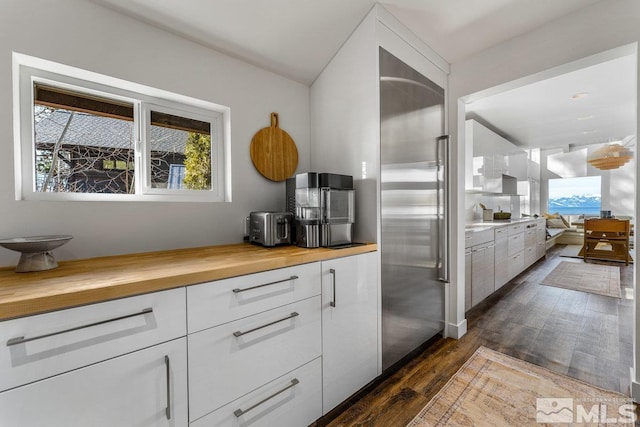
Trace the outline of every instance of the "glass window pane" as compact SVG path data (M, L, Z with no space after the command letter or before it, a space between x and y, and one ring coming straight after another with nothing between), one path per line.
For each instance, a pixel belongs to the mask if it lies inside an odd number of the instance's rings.
M601 208L601 176L590 176L588 177L560 178L548 180L548 212L569 216L574 215L599 216Z
M64 91L35 85L34 112L35 192L105 193L128 194L134 193L134 170L133 105L70 91Z
M151 125L149 131L151 187L175 190L211 190L212 186L211 153L211 123L164 113L151 111Z

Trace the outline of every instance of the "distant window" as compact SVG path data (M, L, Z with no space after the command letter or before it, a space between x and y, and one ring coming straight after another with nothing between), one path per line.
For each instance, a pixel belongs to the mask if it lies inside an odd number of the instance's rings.
M17 198L43 200L143 200L166 201L228 201L225 189L225 151L225 136L223 130L228 119L228 108L119 80L116 88L112 78L43 61L49 67L37 68L21 62L31 62L21 55L17 57L20 67L18 97L20 106L19 123L20 131L17 193ZM92 79L80 78L73 74L89 75ZM66 75L58 72L72 71Z
M552 179L548 180L549 188L548 212L553 213L557 212L563 215L582 215L593 216L600 215L601 205L601 176L591 176L588 177Z

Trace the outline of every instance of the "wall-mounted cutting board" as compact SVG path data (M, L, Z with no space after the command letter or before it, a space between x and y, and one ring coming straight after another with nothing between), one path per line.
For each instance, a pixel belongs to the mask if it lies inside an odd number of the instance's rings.
M294 141L287 132L279 128L279 118L276 112L271 113L271 125L260 130L256 133L252 139L250 147L250 155L253 163L257 170L266 178L273 181L283 181L292 176L297 168L298 160L298 152Z

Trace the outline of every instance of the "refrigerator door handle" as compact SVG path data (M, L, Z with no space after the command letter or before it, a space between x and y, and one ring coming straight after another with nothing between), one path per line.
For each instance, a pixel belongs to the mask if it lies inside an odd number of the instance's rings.
M437 167L438 171L437 176L437 194L438 214L441 218L437 234L438 238L437 251L438 278L441 282L450 283L450 276L449 259L448 255L450 242L449 217L450 189L448 173L449 173L450 156L449 135L442 135L436 139L436 151ZM442 198L440 195L440 190L442 190ZM441 171L442 177L440 175Z

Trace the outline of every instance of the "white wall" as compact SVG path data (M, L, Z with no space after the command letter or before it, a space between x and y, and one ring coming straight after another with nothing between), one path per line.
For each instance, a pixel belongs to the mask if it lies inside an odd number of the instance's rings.
M482 96L479 92L520 79L530 80L529 76L595 54L640 40L640 2L636 0L605 0L554 21L531 32L512 39L458 62L452 64L449 83L450 115L452 121L458 120L457 126L451 126L453 139L459 141L464 141L464 107L461 98L474 94ZM457 253L458 274L464 277L462 236L458 236L459 246ZM464 165L464 143L458 143L456 155L453 161ZM639 367L640 359L636 350L640 334L636 326L634 344L635 366ZM464 193L462 185L458 185L458 204L464 207ZM464 224L464 210L459 210L457 220L459 228ZM460 168L457 182L464 183L464 170ZM640 310L636 304L635 315L636 325ZM634 384L636 391L640 392L640 384ZM639 207L636 200L636 212ZM636 372L636 381L640 378ZM636 188L638 184L636 176Z
M249 156L250 141L255 132L269 125L272 110L279 113L281 127L289 133L297 144L299 155L298 171L309 170L309 87L247 64L166 32L136 21L85 0L0 0L0 112L0 225L0 239L15 236L50 234L71 234L75 239L54 252L57 259L73 259L115 254L229 243L242 241L242 218L253 210L284 210L284 184L268 181L255 170ZM228 106L231 110L232 203L76 202L36 202L16 201L14 195L11 51L33 56ZM16 265L17 253L0 248L0 266Z

